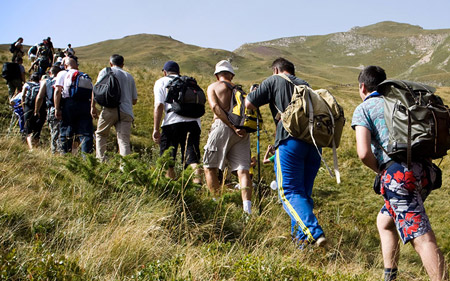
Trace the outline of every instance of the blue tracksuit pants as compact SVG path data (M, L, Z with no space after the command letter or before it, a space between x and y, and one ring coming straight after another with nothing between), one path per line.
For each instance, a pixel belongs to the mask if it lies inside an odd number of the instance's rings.
M285 210L291 218L291 226L293 239L299 242L305 242L314 243L318 237L322 235L323 231L316 217L313 213L313 201L311 197L313 184L319 168L321 159L315 147L312 145L297 139L291 137L282 141L278 147L276 153L276 158L274 167L277 180L279 194Z

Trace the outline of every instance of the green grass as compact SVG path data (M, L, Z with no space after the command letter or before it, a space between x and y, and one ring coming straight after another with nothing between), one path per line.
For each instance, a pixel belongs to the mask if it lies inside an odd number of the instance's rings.
M125 66L135 78L139 94L138 103L134 108L136 118L132 138L133 154L123 159L113 155L108 163L100 164L93 158L50 156L47 127L43 132L43 147L30 153L18 135L6 135L10 114L6 101L7 91L4 82L0 86L0 280L380 280L383 267L375 219L384 201L372 191L373 172L363 166L356 155L354 133L350 127L352 111L360 102L356 80L358 69L328 70L325 64L310 65L314 58L309 58L299 65L299 75L311 82L313 88L328 87L344 108L347 120L338 154L342 183L338 186L323 167L319 170L314 189L315 212L330 242L328 251L312 248L298 250L290 239L290 220L279 202L276 194L267 190L262 202L263 214L258 214L259 203L254 195L254 215L248 223L244 223L240 195L238 191L225 189L223 196L214 202L206 188L190 183L191 171L183 171L178 163L176 168L181 177L174 182L163 177L166 158L158 159L158 146L151 141L153 118L153 84L161 75L161 70L150 67ZM450 175L449 161L446 157L441 165L444 175L444 185L427 199L425 205L442 251L448 261L450 257L450 235L447 230L449 223L448 215L450 211L447 179ZM409 245L401 246L400 280L428 280L419 258ZM268 108L264 107L262 111L265 122L261 140L262 151L273 142L274 129ZM106 65L107 57L101 61L81 60L80 70L86 72L95 79L100 69ZM203 90L214 80L210 69L206 72L185 71L196 78ZM270 76L269 62L255 62L255 78ZM202 120L202 145L206 142L208 131L212 121L212 112L208 110ZM265 187L274 179L273 167L265 164L262 168L262 182ZM450 100L450 88L439 88L438 93L448 104ZM248 88L251 82L237 75L235 80ZM324 149L324 157L331 164L332 158L330 150ZM252 64L243 63L238 70L251 69ZM110 150L117 150L115 140L111 137ZM256 138L252 135L252 150L256 154ZM346 84L338 81L341 75L349 77ZM10 54L0 53L1 62ZM124 167L124 173L119 170L120 162ZM214 63L213 58L205 67Z

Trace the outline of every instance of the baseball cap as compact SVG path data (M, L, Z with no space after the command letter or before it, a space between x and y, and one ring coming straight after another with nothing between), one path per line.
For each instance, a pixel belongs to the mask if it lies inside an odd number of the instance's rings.
M219 61L216 65L214 74L221 73L219 72L224 72L224 71L232 73L234 76L235 74L233 68L230 62L226 60Z
M166 70L164 71L169 72L179 73L180 71L179 65L176 62L172 61L167 61L164 65L164 66L162 70Z

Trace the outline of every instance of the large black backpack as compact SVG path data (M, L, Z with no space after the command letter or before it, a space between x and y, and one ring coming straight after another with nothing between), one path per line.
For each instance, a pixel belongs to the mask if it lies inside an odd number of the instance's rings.
M111 68L107 66L106 71L106 75L97 83L95 85L93 89L94 95L94 100L100 105L109 108L114 108L119 107L121 98L121 90L119 82Z
M9 51L12 53L14 53L16 49L16 48L15 44L17 43L12 43L9 48Z
M165 102L171 104L172 108L167 112L174 112L179 115L186 117L198 118L204 115L205 111L206 96L203 91L198 85L196 81L193 77L183 76L175 76L169 83L166 87L167 89L167 94Z
M10 81L14 80L15 79L20 79L21 77L20 67L18 63L5 62L3 65L2 72L2 76L5 80Z
M40 83L28 82L27 83L29 86L29 88L25 94L24 100L24 104L29 108L33 110L34 110L36 98L39 92L40 87Z
M397 161L407 162L409 166L412 161L419 161L426 158L436 159L445 156L450 148L450 111L439 96L435 95L435 89L424 84L407 81L397 80L386 80L377 87L377 91L381 94L384 100L385 119L389 132L389 141L386 153L393 159Z

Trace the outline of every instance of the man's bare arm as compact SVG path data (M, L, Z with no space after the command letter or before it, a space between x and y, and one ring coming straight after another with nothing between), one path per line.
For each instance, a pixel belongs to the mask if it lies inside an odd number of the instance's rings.
M61 111L60 104L62 96L62 91L63 87L61 86L56 86L55 89L54 101L55 107L55 117L59 120L63 119L62 118L62 113Z
M155 142L159 144L160 142L161 137L160 132L160 127L163 114L164 110L164 104L161 103L156 106L155 105L154 114L154 126L153 130L152 137Z
M357 151L358 156L365 165L370 168L377 173L379 172L377 159L375 157L371 149L371 134L369 130L365 127L361 126L355 126L356 137Z
M36 98L34 113L35 115L39 116L39 112L45 97L46 93L46 89L47 89L46 85L46 81L41 81L40 84L40 86L38 94Z

